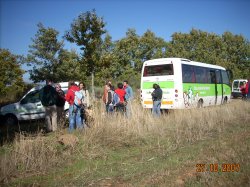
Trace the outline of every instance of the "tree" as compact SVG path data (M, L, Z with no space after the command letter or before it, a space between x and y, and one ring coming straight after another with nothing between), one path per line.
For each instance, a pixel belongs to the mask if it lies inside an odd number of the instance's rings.
M96 74L95 72L96 81L95 81L98 85L102 85L105 83L104 80L107 81L105 80L115 79L115 71L114 64L116 64L117 60L117 59L113 51L115 46L114 42L112 42L112 38L111 37L107 32L101 44L101 53L99 63L96 65L95 70Z
M135 29L129 29L126 33L126 37L122 38L122 39L117 41L115 44L114 50L113 50L117 60L115 62L113 65L115 71L112 72L114 72L116 77L120 77L118 76L124 77L124 73L128 76L127 79L130 79L129 74L133 71L135 72L136 76L141 73L142 66L144 61L155 58L161 58L165 57L166 53L165 52L167 46L165 41L161 38L155 36L155 35L152 31L148 30L141 36L137 34ZM130 72L130 73L126 73L126 72Z
M38 82L43 81L49 78L55 81L59 81L55 78L59 77L56 74L56 70L55 70L59 62L58 57L58 55L63 46L63 42L58 40L58 36L59 32L52 28L45 28L42 23L40 23L36 26L38 26L38 30L36 34L35 33L35 38L32 38L32 40L33 44L29 46L30 49L27 58L28 64L33 66L33 68L30 72L30 77L34 82Z
M234 78L249 78L250 72L250 43L241 35L233 35L233 34L229 32L225 32L222 36L222 41L225 46L226 53L225 58L226 61L231 63L228 63L228 68L232 70L234 74Z
M248 78L250 69L249 64L250 56L249 43L243 36L235 35L229 32L226 32L221 36L211 33L206 32L199 30L193 29L187 34L179 33L175 33L172 35L172 39L169 43L166 53L168 57L175 57L186 58L191 60L198 61L206 63L220 65L228 69L232 70L235 78Z
M136 66L137 67L137 71L141 71L142 66L144 61L157 58L162 58L166 57L166 53L165 52L167 48L167 44L164 40L163 38L157 37L155 35L152 31L148 30L142 35L142 36L140 39L139 47L138 47L140 52L139 53L140 57L139 55L140 61L139 60Z
M1 62L0 71L0 92L1 98L7 94L12 93L11 95L15 94L19 94L22 93L23 90L25 85L24 84L22 76L23 76L24 72L21 68L20 66L19 59L20 61L19 56L11 54L7 49L1 49L0 47L0 64Z
M104 24L103 18L98 17L94 9L93 11L88 11L85 13L80 14L77 19L75 19L71 25L71 29L65 33L65 37L68 41L72 43L76 43L80 48L82 50L82 54L81 65L87 69L81 68L81 70L86 72L87 75L92 75L92 94L94 94L94 77L95 67L98 63L100 59L100 48L102 40L101 36L106 32L104 28L105 26L105 22Z
M58 57L58 63L55 67L55 73L56 71L55 78L57 80L59 81L57 82L61 82L73 80L85 80L86 76L85 72L82 72L81 73L79 56L75 50L68 51L63 49L61 50L60 51Z

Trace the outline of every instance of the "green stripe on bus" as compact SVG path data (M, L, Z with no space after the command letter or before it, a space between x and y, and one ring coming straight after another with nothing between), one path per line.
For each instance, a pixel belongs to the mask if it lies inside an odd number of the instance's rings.
M167 88L174 88L174 82L172 81L158 81L154 82L143 82L143 84L142 88L145 89L152 89L153 87L153 85L154 83L159 84L159 85L162 89Z
M215 84L207 84L189 83L183 83L183 92L187 94L196 95L198 92L198 94L200 97L209 96L215 96ZM222 85L223 87L223 91L224 91L223 95L230 95L231 93L231 91L230 86L229 86L225 84L217 84L217 90L218 96L221 96L222 94Z

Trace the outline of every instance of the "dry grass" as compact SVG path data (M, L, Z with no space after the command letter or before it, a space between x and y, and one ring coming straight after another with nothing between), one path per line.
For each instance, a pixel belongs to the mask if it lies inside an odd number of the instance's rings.
M0 157L0 163L1 167L0 172L0 181L8 182L12 178L10 177L15 177L27 175L36 175L41 174L45 172L58 164L63 157L59 152L58 147L55 143L57 143L54 140L40 135L38 135L35 137L26 137L20 134L18 138L16 138L11 147L8 147L7 151L8 153Z
M170 114L166 114L159 118L153 118L149 110L143 110L139 104L134 104L132 110L134 115L130 118L127 118L121 115L116 116L112 116L108 118L104 115L100 115L104 109L103 107L96 108L95 119L95 123L94 127L86 132L86 141L90 141L91 144L98 142L103 144L115 146L114 144L124 144L125 139L134 144L134 139L131 139L131 136L137 138L143 138L148 136L152 136L160 138L173 137L176 144L180 144L184 142L193 142L204 139L208 136L212 136L216 133L220 133L228 124L249 123L250 113L250 103L243 102L239 102L221 106L209 107L201 109L179 110L171 111Z
M179 110L171 111L170 114L166 114L159 118L153 118L149 110L143 110L139 103L134 103L132 109L133 114L131 118L127 118L122 115L107 116L103 113L104 109L103 104L97 103L94 109L94 123L92 127L82 132L73 133L79 138L80 142L76 147L67 148L57 143L57 139L58 135L67 133L67 130L46 136L38 135L35 137L26 137L21 135L15 139L13 145L9 145L3 146L0 156L0 183L7 184L15 178L26 177L32 175L39 175L48 173L51 169L74 158L83 158L89 160L98 158L106 160L108 156L107 150L111 149L114 150L129 147L136 147L142 145L148 145L148 151L154 151L159 155L164 155L172 152L178 148L190 144L194 144L199 141L218 135L226 130L229 125L245 124L249 129L250 109L250 103L240 101L225 105L205 108L201 109ZM233 154L231 149L231 153L227 155Z

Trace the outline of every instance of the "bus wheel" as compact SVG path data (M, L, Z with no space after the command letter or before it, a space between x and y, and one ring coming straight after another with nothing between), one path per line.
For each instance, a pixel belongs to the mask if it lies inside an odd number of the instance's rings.
M223 100L223 104L226 104L228 102L228 98L226 96Z
M200 98L197 104L197 108L202 108L203 106L203 100L201 99Z

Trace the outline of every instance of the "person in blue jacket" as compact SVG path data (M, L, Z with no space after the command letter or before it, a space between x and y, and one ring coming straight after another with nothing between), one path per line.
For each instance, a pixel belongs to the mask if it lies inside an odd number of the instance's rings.
M124 80L123 83L123 88L126 92L125 98L126 102L126 116L129 117L130 117L132 112L130 111L132 111L132 107L131 103L134 97L133 91L131 86L129 85L127 80Z

